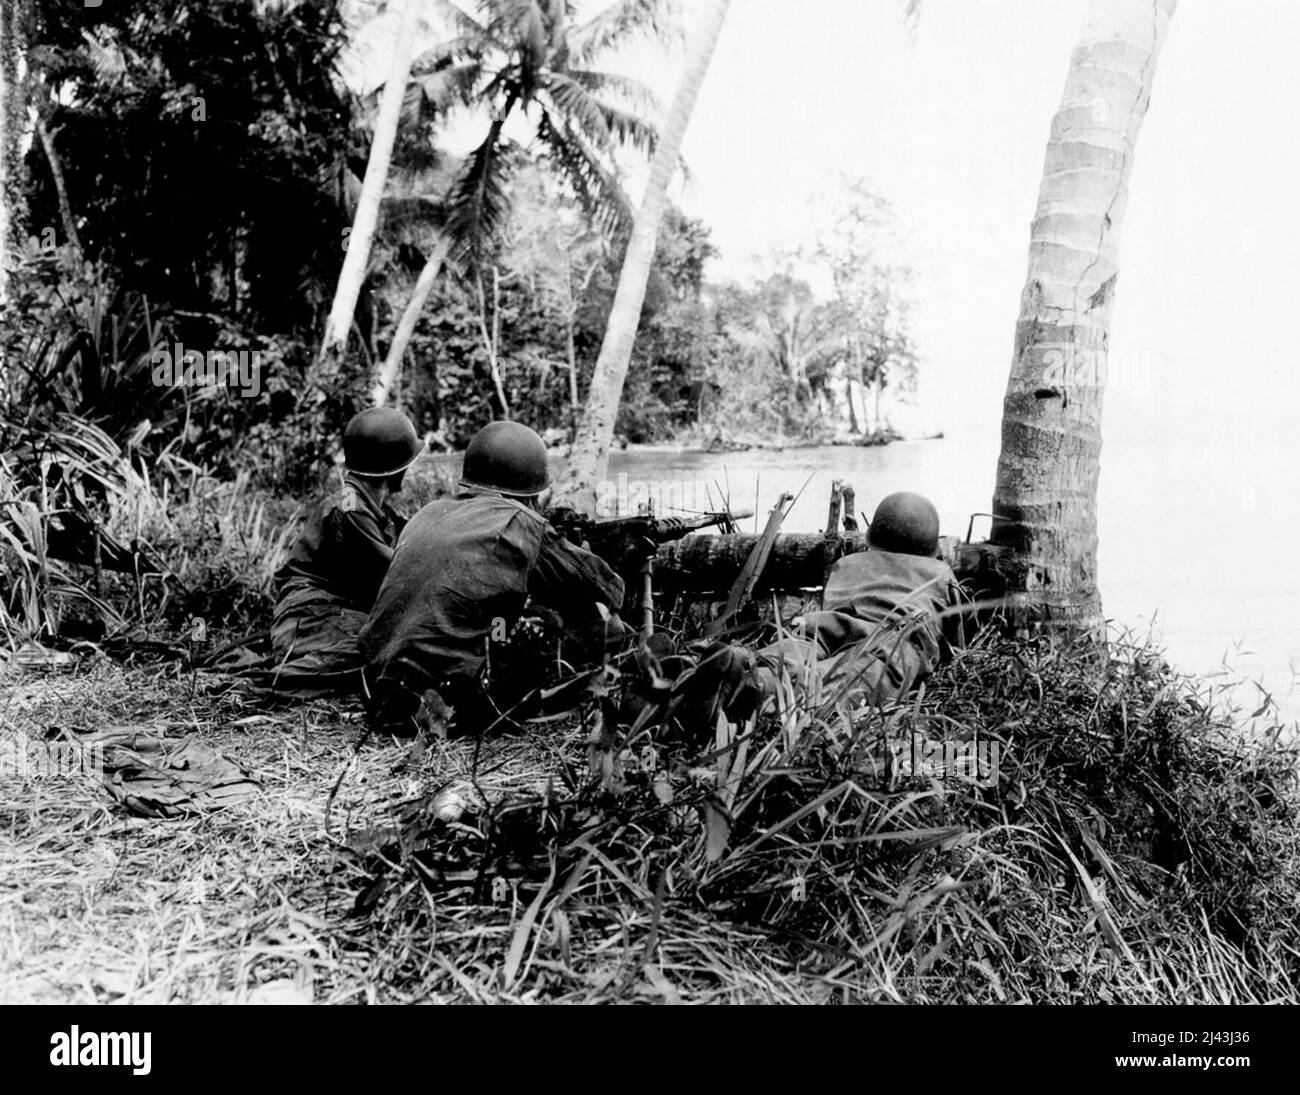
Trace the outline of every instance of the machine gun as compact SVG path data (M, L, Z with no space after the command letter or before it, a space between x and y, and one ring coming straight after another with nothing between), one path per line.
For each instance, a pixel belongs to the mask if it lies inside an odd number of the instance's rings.
M609 518L595 518L565 507L560 507L546 514L550 523L573 543L584 546L608 563L625 578L630 595L633 583L629 579L636 577L640 591L641 634L648 637L654 630L653 605L653 563L660 545L680 539L692 532L717 525L723 534L734 533L738 519L753 516L750 512L719 511L692 517L656 517L650 513Z

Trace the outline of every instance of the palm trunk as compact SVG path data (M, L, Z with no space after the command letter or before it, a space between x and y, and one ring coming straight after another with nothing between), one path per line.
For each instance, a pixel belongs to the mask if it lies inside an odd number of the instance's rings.
M476 271L475 276L480 316L480 332L488 358L490 375L502 414L503 419L509 419L511 414L500 367L499 351L500 337L500 291L499 268L493 265L493 316L491 329L489 333L486 298L481 270Z
M576 305L573 289L573 279L572 259L568 249L564 247L565 268L566 310L565 314L566 326L566 357L568 369L569 399L566 427L566 431L571 441L579 410L579 391L576 354L575 333Z
M862 426L858 419L856 404L856 393L853 372L852 368L846 369L845 384L846 401L848 406L848 421L850 433L857 435L863 432Z
M435 247L418 278L411 297L403 311L387 355L372 390L372 401L375 406L384 406L388 401L400 372L402 359L430 294L440 274L448 249L447 241L441 239Z
M1013 361L1004 402L1001 451L994 495L992 541L1011 549L1018 561L1013 582L1019 623L1050 621L1097 637L1104 634L1096 572L1096 494L1099 474L1100 428L1110 317L1118 269L1118 246L1135 143L1150 98L1155 64L1177 0L1092 0L1081 42L1074 52L1062 100L1053 122L1031 238L1028 271L1015 338Z
M639 323L647 282L656 249L657 234L664 210L668 183L678 160L682 140L731 0L708 0L698 36L686 60L682 78L656 148L643 200L633 227L602 346L591 381L585 412L576 432L567 471L556 491L556 499L586 512L594 512L596 485L605 476L618 408Z
M82 254L82 247L68 195L65 178L62 169L61 160L54 145L54 134L46 124L50 113L46 104L42 103L37 107L36 130L46 156L54 183L62 222L67 239L78 254Z
M320 352L320 381L331 379L341 362L343 352L352 324L357 302L365 276L388 175L390 160L413 57L420 0L404 0L395 40L390 70L382 94L366 170L344 261Z
M566 432L569 442L573 440L582 411L580 393L578 366L576 355L576 322L579 303L585 296L596 273L600 267L600 262L592 263L588 268L577 294L573 293L571 257L566 250L566 285L568 293L566 316L566 347L569 389L569 406L566 418Z

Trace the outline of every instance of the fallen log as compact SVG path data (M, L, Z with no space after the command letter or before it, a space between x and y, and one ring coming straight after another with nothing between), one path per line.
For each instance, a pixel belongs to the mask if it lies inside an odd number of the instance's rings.
M752 534L694 535L662 545L656 554L654 570L656 584L664 593L681 593L693 598L704 598L713 593L723 598L740 573L760 537ZM842 556L867 549L866 532L852 532L842 535L786 533L776 537L753 592L760 594L822 588L830 567ZM999 596L1005 591L1004 548L985 543L965 543L953 537L941 537L940 553L974 596Z

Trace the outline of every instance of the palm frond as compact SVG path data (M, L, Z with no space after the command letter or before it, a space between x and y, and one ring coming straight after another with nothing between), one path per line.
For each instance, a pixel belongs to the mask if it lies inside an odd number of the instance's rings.
M563 74L555 73L549 76L546 93L559 113L582 131L586 138L600 148L608 149L617 144L630 146L648 156L652 156L658 139L657 130L635 114L604 103L592 96L580 85Z
M919 25L922 7L922 0L902 0L902 21L910 43L914 42Z
M571 55L575 63L583 64L639 35L648 35L663 39L680 33L680 29L670 17L672 6L669 0L618 0L574 31L572 38Z
M483 76L483 63L477 60L445 68L422 78L418 82L423 92L425 105L436 114L444 114L456 105L471 108L479 102L478 90Z
M424 6L443 19L455 37L466 38L489 38L491 34L490 26L481 23L451 0L423 0Z
M460 64L450 64L422 76L412 78L405 89L399 121L399 131L405 139L414 128L430 123L443 123L453 111L460 108L472 109L485 100L481 87L483 72L482 61L475 60Z
M580 134L544 106L537 127L537 137L544 147L546 157L572 189L594 226L608 238L630 227L632 219L630 203L620 184L597 150L589 146Z
M445 231L451 242L450 256L454 261L477 262L501 238L508 224L511 212L510 183L519 158L519 146L501 137L502 119L493 122L485 139L466 161L452 186L448 199L448 214Z
M662 115L661 103L650 87L637 79L618 74L587 69L566 69L565 75L589 92L603 97L608 101L617 101L645 117L658 117Z
M410 72L412 77L424 76L444 68L450 63L460 62L471 58L480 59L486 51L483 37L458 36L439 43L422 53L413 61Z

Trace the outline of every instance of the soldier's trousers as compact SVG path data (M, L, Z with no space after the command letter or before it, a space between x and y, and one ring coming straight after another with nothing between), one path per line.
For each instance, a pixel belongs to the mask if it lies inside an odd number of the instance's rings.
M522 721L547 712L536 695L542 689L562 682L587 668L597 666L635 636L616 616L598 625L568 626L539 638L535 644L519 643L489 646L488 662L477 675L460 674L438 678L429 669L438 659L420 657L420 650L411 650L379 673L368 666L364 674L363 694L372 726L380 732L410 737L437 720L436 709L443 705L455 709L453 730L457 735L518 730Z
M880 642L863 641L848 644L831 655L816 641L795 637L787 637L760 650L758 672L760 688L766 695L775 695L786 682L810 706L843 705L850 709L866 706L877 706L897 700L928 674L931 668L924 654L904 638L893 635Z
M286 592L277 603L271 633L274 660L269 675L269 685L276 693L304 698L356 692L360 681L361 658L357 645L358 636L367 619L366 615L315 589L302 588Z

